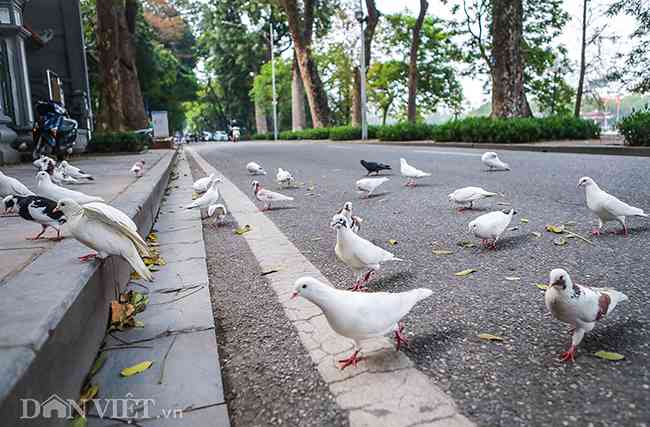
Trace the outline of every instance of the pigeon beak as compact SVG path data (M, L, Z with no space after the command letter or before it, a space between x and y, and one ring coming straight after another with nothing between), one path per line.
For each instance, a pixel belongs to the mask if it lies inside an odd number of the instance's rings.
M59 208L57 207L56 207L51 211L54 213L60 212Z
M292 293L292 297L291 295L290 299L294 299L299 296L299 293L295 291Z

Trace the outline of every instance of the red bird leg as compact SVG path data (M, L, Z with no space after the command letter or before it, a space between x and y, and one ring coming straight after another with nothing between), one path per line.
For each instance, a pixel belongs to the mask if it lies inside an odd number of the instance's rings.
M57 233L56 237L50 237L49 240L54 241L59 241L63 239L60 235L60 229L52 227L53 228L55 229Z
M569 349L561 354L560 360L564 362L569 362L567 361L575 362L576 348L574 345L571 345Z
M368 283L374 274L374 270L370 270L364 275L362 280L361 281L361 285L364 285Z
M395 330L395 335L396 351L399 351L400 349L401 344L403 344L407 347L409 347L409 343L407 337L402 333L405 326L401 323L399 323L398 328L399 329Z
M592 237L593 236L597 236L601 235L601 230L598 228L593 228L591 232Z
M91 260L97 258L97 254L95 253L91 253L86 255L78 257L79 260L83 262L86 262Z
M355 350L355 352L349 357L345 359L339 360L338 362L342 364L340 367L341 370L345 369L348 366L352 365L356 367L358 362L363 360L366 358L364 357L357 357L360 351L361 350Z
M41 232L35 236L30 238L31 237L26 238L26 240L36 240L40 239L43 234L44 234L47 229L47 226L41 224L42 228Z

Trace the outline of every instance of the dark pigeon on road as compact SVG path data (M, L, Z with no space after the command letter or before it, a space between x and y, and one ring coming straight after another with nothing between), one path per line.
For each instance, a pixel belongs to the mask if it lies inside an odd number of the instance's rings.
M390 165L378 162L371 162L363 160L359 161L363 167L368 171L367 175L374 173L378 175L382 170L391 170L391 166Z
M40 224L42 228L41 232L32 238L28 238L28 240L39 240L49 226L53 228L57 231L57 237L52 240L60 240L60 225L66 222L62 212L54 212L57 203L44 197L32 195L26 197L15 195L9 195L3 199L3 203L5 211L13 210L17 209L20 217L26 220Z

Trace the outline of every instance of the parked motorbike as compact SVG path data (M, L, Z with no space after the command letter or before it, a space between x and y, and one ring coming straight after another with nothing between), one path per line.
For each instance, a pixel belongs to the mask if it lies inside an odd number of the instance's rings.
M35 108L37 117L32 130L32 138L33 142L32 151L32 155L33 159L39 159L42 155L49 156L55 156L58 161L64 160L66 155L71 154L77 137L78 125L77 121L71 118L65 108L55 101L38 101Z
M232 142L238 142L240 138L240 128L236 126L233 126L231 130L231 138Z

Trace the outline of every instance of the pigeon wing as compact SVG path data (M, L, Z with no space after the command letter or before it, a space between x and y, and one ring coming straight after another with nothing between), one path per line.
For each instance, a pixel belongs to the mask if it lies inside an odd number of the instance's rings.
M148 247L146 243L138 233L128 224L124 222L124 218L126 215L120 212L121 215L116 214L116 209L101 203L91 203L92 206L85 205L83 206L84 212L88 219L95 220L107 225L111 229L129 239L135 246L137 250L141 255L146 256L150 255Z

